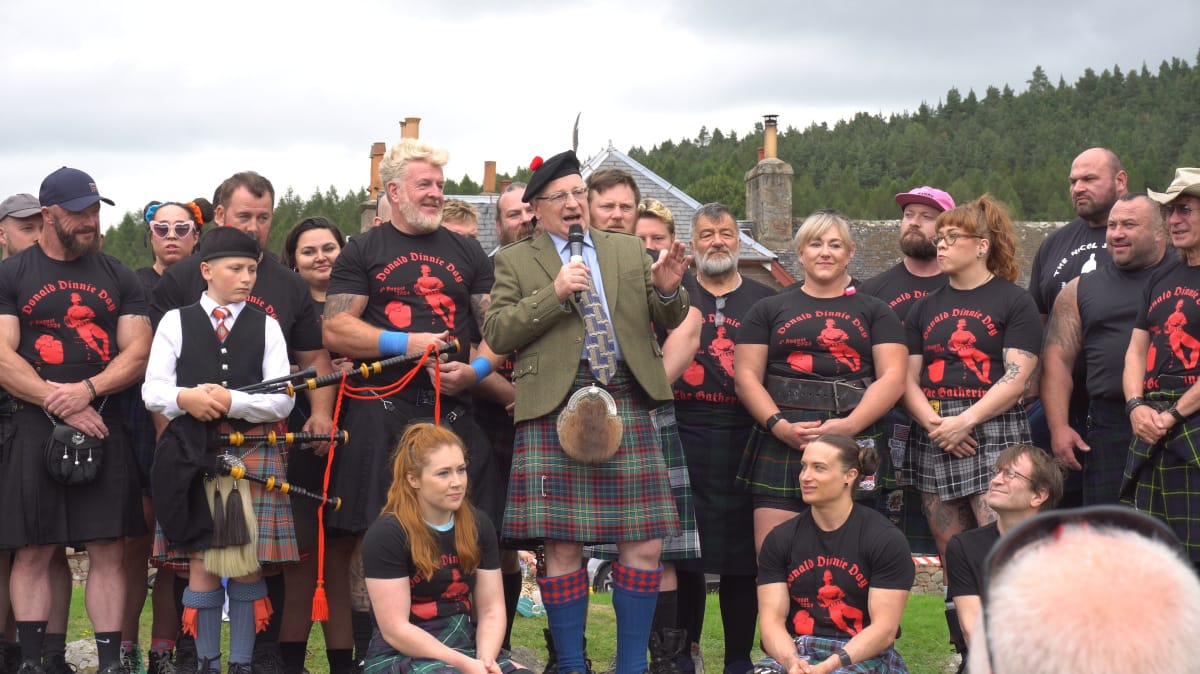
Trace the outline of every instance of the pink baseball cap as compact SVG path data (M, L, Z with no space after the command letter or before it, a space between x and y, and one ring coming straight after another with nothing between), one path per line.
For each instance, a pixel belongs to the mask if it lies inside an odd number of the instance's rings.
M928 186L922 186L908 192L896 194L895 199L898 205L903 209L908 205L914 203L924 204L940 211L946 211L955 208L955 203L952 197L945 191Z

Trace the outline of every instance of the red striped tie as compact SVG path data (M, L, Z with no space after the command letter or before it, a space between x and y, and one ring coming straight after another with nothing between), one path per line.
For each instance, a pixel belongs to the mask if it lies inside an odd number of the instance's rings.
M229 330L225 323L225 319L232 315L228 309L219 306L212 309L212 315L217 318L216 333L219 342L223 342L229 334Z

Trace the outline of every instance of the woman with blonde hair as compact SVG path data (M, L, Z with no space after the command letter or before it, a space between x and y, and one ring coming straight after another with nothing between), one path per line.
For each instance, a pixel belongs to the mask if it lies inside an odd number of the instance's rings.
M1031 443L1029 423L1020 401L1037 366L1042 337L1041 321L1030 294L1014 284L1018 271L1012 222L1003 206L987 195L938 215L935 241L938 265L949 283L915 303L905 321L909 354L908 379L903 401L912 421L901 480L918 488L941 557L950 538L973 522L982 526L995 517L980 498L987 491L997 457L1006 446Z
M823 434L840 433L872 445L882 436L876 422L901 398L906 368L903 327L895 314L879 299L856 292L847 270L855 249L848 218L836 211L822 210L807 217L794 238L798 257L805 270L805 285L760 300L748 311L741 325L735 350L734 382L739 399L758 423L747 445L737 479L748 486L754 500L754 536L757 550L768 532L806 508L795 478L807 444ZM874 488L874 475L866 476L866 486Z
M392 481L382 513L366 532L362 552L367 588L378 624L367 653L364 670L370 674L412 672L423 674L458 672L466 674L508 674L522 670L500 648L505 633L505 609L495 528L485 514L467 503L467 459L463 442L453 431L427 423L415 423L404 432L395 451Z

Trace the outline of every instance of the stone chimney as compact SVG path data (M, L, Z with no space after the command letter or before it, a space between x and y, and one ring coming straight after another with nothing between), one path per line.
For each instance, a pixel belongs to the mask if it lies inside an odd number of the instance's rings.
M400 123L401 127L401 138L404 139L408 138L415 139L419 138L419 125L421 118L417 117L407 117Z
M790 251L792 235L792 188L794 172L791 166L777 158L777 115L764 115L763 156L752 169L745 174L746 189L747 219L754 222L754 238L765 246L776 251Z
M482 194L496 194L496 162L488 159L485 163L482 190Z

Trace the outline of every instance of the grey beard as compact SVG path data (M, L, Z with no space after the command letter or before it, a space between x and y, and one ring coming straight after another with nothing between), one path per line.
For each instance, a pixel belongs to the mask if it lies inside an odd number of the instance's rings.
M698 268L704 275L711 276L719 276L727 273L733 270L736 266L736 260L731 253L722 259L714 259L707 255L703 256L698 262Z

